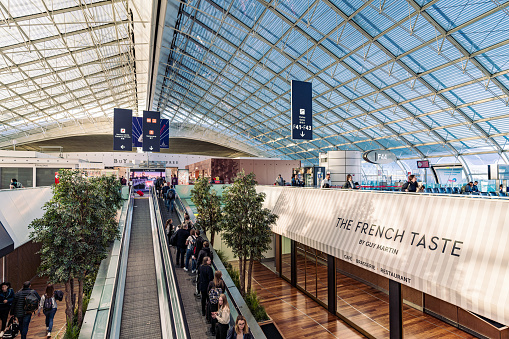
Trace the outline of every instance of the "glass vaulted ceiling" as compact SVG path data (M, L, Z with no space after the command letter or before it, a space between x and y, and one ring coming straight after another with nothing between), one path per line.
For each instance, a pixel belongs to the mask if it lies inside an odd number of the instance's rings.
M113 107L136 108L136 96L134 62L132 51L132 19L127 7L127 1L119 0L0 0L0 142L39 133L43 134L50 129L81 125L84 121L93 122L111 120Z
M489 153L497 153L505 162L509 131L509 58L509 2L501 0L271 0L190 0L181 2L172 44L163 48L170 49L164 80L157 90L152 106L174 121L206 126L220 132L228 139L245 141L274 156L315 162L319 152L336 148L354 150L389 149L402 159ZM292 79L313 82L314 140L301 142L290 140L290 83Z

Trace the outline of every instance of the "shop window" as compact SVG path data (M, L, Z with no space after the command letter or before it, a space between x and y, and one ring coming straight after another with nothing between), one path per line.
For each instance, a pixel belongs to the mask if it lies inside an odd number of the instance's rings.
M291 239L282 236L281 244L282 244L281 248L282 252L281 259L281 272L282 276L289 280L291 279Z

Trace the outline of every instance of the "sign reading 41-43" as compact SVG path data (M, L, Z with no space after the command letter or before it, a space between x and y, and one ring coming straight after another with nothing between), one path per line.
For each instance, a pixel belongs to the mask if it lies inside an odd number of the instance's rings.
M312 83L292 80L291 85L291 119L292 139L299 139L312 140L313 136L312 129Z

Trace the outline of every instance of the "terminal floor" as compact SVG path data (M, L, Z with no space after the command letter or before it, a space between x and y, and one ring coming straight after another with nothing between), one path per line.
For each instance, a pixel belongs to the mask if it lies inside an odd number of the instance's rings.
M196 275L189 272L185 272L182 268L175 268L181 297L184 305L184 310L190 333L192 339L211 339L216 337L210 334L210 324L207 324L205 317L201 315L201 300L196 298L194 294L196 286L194 282ZM164 222L171 218L175 226L179 224L177 215L174 213L169 213L164 207L164 202L160 198L160 204L163 208L161 210ZM176 247L170 247L170 252L173 263L175 263L176 253Z
M389 338L389 314L388 298L386 294L372 287L337 272L337 311L372 335L377 338ZM260 296L267 295L270 301L269 306L279 297L282 303L291 300L292 306L307 314L328 329L331 323L345 324L338 318L331 315L331 320L324 322L320 316L315 318L315 304L325 312L326 310L304 294L261 264L257 264L253 275L256 282L255 289ZM463 331L427 314L408 306L403 305L403 323L404 337L418 339L444 338L457 339L464 338L469 339L474 337ZM312 291L308 286L308 291L326 303L327 295L327 268L323 265L306 265L304 260L297 260L298 264L297 275L297 284L303 287L310 283L304 279L306 271L308 276L317 277L311 280ZM289 256L283 256L283 271L289 275ZM338 338L356 338L355 333L350 336L334 335ZM290 332L296 326L290 326ZM311 306L310 310L306 311L309 304ZM276 307L276 317L279 312ZM301 299L307 299L304 303ZM263 300L264 306L267 301ZM296 336L302 338L307 336ZM335 338L331 334L330 338Z
M58 302L58 309L55 315L52 333L52 338L63 338L65 331L66 320L65 311L65 300ZM34 315L31 320L27 337L27 339L36 338L47 338L46 335L47 334L45 322L45 317L41 311L41 316ZM32 280L32 286L41 296L44 294L47 283L47 278L43 277L37 277ZM55 284L55 290L61 290L65 292L65 288L64 284ZM77 291L77 285L76 287L76 293Z

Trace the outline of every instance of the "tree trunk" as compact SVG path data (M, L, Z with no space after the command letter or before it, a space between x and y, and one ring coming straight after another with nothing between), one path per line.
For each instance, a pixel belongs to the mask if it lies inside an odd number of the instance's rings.
M254 264L254 261L252 257L249 260L248 276L247 287L247 293L248 295L251 291L251 288L252 272Z
M72 279L69 279L65 284L65 289L66 293L65 296L66 308L65 312L66 316L66 319L68 326L72 326L74 311L73 313L72 296L72 292L71 283Z
M74 287L74 280L72 277L70 280L70 295L71 299L72 309L73 315L76 306L75 302Z
M83 288L84 286L83 279L79 279L81 280L78 280L79 287L78 296L78 312L77 317L78 315L77 323L78 321L78 327L81 327L82 322L83 318Z
M211 230L210 244L213 249L215 235L215 234L216 233Z
M245 278L244 274L243 257L241 256L239 256L239 278L240 288L240 292L242 296L245 296Z
M243 258L243 265L244 281L244 286L245 286L246 274L247 268L247 258L245 255ZM245 287L244 288L244 295L246 294L246 290Z

